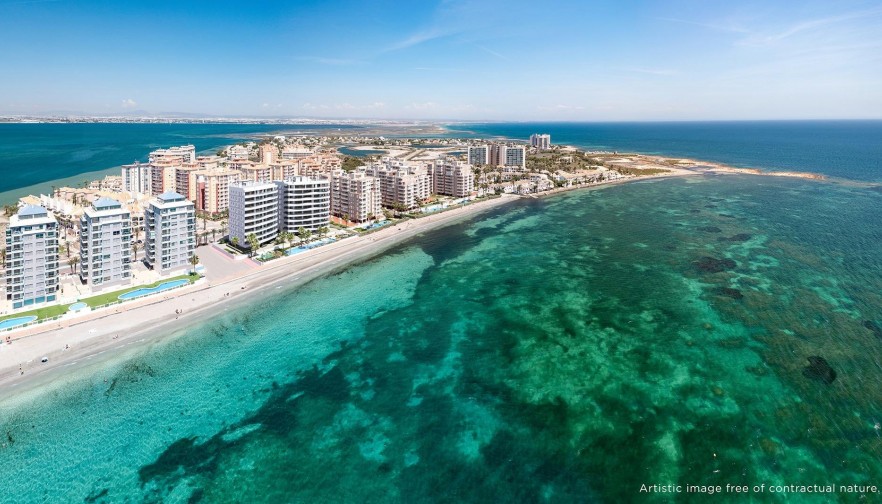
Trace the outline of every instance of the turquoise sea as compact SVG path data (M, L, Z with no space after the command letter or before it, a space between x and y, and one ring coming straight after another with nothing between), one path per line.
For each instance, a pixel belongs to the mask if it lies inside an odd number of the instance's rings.
M200 153L213 153L220 147L268 134L305 133L333 129L358 130L356 126L331 124L294 126L262 124L150 124L30 123L26 124L0 123L0 204L14 203L21 195L49 193L52 185L68 184L77 185L85 181L101 178L108 174L119 175L119 166L137 161L146 162L149 151L172 146L194 144Z
M732 494L640 494L641 484L767 485L754 501L821 502L859 500L858 494L769 494L768 485L792 484L879 485L882 480L882 251L882 190L862 185L740 175L651 180L518 202L414 239L381 256L296 288L275 289L269 298L229 311L100 369L80 371L47 393L0 400L3 502L743 502L746 497Z

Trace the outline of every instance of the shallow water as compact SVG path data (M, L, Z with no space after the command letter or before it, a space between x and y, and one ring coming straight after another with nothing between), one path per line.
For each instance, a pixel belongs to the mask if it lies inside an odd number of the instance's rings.
M880 481L882 344L882 194L870 190L797 180L728 176L642 182L518 203L416 239L382 257L241 310L226 312L211 322L102 371L85 373L57 392L1 404L0 427L7 440L0 454L10 501L253 502L625 502L648 497L637 493L641 484L863 483ZM811 356L822 356L837 374L831 383L805 369ZM706 500L706 496L680 494L679 501Z

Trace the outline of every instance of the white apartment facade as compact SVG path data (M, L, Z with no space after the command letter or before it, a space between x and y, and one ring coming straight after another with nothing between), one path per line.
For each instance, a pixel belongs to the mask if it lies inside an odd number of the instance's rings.
M150 153L148 157L148 162L151 163L163 161L176 161L182 163L192 163L196 162L195 145L187 145L183 146L172 147L165 149L158 149Z
M346 172L342 170L335 170L331 176L331 184L330 197L332 214L355 222L363 222L382 215L382 199L379 179L360 171Z
M472 165L460 162L451 157L444 157L435 161L432 170L432 193L457 197L468 197L474 190L474 176Z
M163 274L188 267L191 256L195 253L196 243L196 228L195 207L193 203L178 193L168 192L159 195L150 201L145 209L145 229L146 233L145 248L145 261L149 267Z
M551 139L550 134L532 134L530 137L530 144L531 146L540 150L546 150L550 149L551 145Z
M374 165L368 167L364 170L368 175L376 177L380 180L380 189L383 206L392 208L399 207L410 210L419 206L420 202L428 198L431 193L431 179L427 169L422 166L409 166L389 161L385 167Z
M321 227L329 226L330 220L330 180L326 178L314 178L303 176L297 176L287 180L275 182L279 196L279 231L297 233L301 227L307 230L314 231Z
M92 203L91 207L85 209L80 221L80 253L79 274L81 281L86 282L96 287L103 287L130 283L132 277L131 266L132 219L129 211L118 201L108 198L101 198Z
M242 181L229 185L229 237L231 241L235 238L240 247L249 247L248 236L254 234L261 245L270 242L278 236L279 230L279 193L276 184L266 182Z
M152 185L151 164L144 164L137 162L129 165L123 165L121 170L122 182L122 189L133 194L143 194L147 195L151 194Z
M18 210L16 215L12 216L6 231L6 296L13 309L32 307L55 302L59 288L58 269L58 223L43 206L27 205Z

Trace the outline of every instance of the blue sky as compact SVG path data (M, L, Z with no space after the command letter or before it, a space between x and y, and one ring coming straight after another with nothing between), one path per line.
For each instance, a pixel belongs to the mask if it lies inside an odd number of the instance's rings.
M218 115L488 120L559 120L564 121L882 118L882 1L548 1L328 2L318 1L206 2L184 1L0 0L0 113L21 114L74 111L98 114L183 112Z

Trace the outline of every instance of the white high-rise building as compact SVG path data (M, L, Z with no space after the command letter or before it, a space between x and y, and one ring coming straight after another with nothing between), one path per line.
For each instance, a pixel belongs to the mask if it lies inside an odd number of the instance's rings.
M392 208L397 207L409 210L418 207L420 203L431 195L431 179L427 169L422 166L410 166L394 160L387 160L386 165L370 165L365 170L366 174L379 178L380 182L380 189L383 205Z
M330 195L331 201L331 214L356 222L363 222L382 215L382 200L379 180L360 171L346 172L342 170L332 171Z
M275 182L279 193L279 231L283 231L295 233L302 227L307 230L314 231L321 227L327 227L330 222L330 180L325 178L314 178L303 176L297 176L287 180Z
M521 168L525 168L526 150L525 146L511 145L493 144L490 149L489 159L489 164L497 166L517 166Z
M551 139L550 134L532 134L530 137L530 145L540 150L546 150L550 149L551 145Z
M80 222L80 279L96 287L101 287L129 283L131 279L131 255L132 221L130 212L117 201L109 198L101 198L85 209Z
M153 163L163 161L182 163L192 163L196 162L195 145L187 145L185 146L172 147L165 149L158 149L150 153L148 157L148 162Z
M249 247L248 236L254 234L261 245L269 242L276 238L279 232L279 192L275 183L269 182L242 181L229 185L229 240L237 239L239 247Z
M188 267L191 256L195 253L196 243L196 220L194 203L177 193L170 192L161 194L150 201L145 209L145 228L146 232L145 251L145 260L148 266L163 274Z
M474 145L468 147L468 163L477 166L490 164L490 147L487 145Z
M431 174L432 178L432 192L436 194L447 195L457 197L468 197L474 189L474 175L472 167L470 164L463 163L451 157L444 157L435 161Z
M6 232L6 262L5 266L6 284L6 297L14 309L54 302L59 288L58 271L58 223L43 206L27 205L18 210L17 214L11 217Z
M122 189L133 194L151 194L152 179L151 172L151 164L142 164L136 161L136 163L122 166Z

